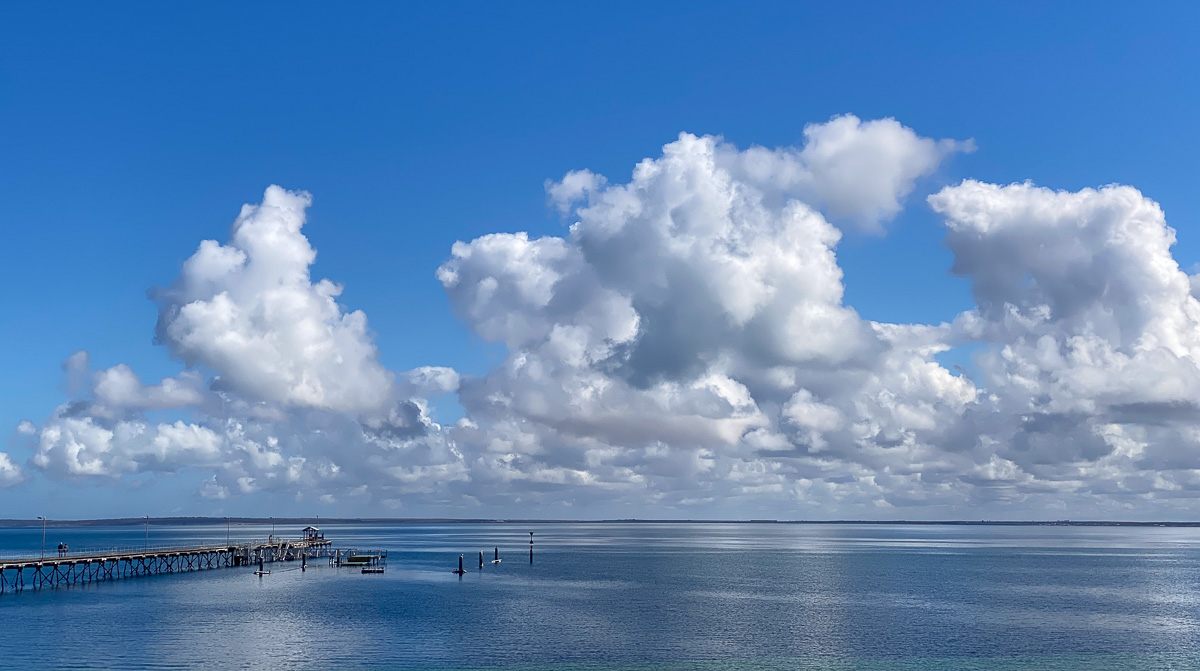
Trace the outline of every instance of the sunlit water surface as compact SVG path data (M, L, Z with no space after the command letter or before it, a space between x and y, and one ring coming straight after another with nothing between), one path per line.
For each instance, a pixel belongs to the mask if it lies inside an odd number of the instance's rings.
M316 563L302 573L296 564L274 564L271 576L255 577L250 568L225 569L0 595L0 657L5 668L334 668L616 670L841 669L1200 669L1200 529L1151 528L692 524L625 524L488 524L328 526L323 529L336 546L388 549L388 572L378 576ZM49 529L48 548L67 541L73 549L146 544L142 527ZM207 527L150 527L150 545L226 540L225 525ZM0 553L39 553L41 529L0 529ZM504 562L477 570L479 551L497 546ZM232 537L267 537L269 528L234 527ZM450 573L461 552L470 570L462 579ZM535 562L528 562L528 531L536 531ZM278 527L279 535L298 536L298 527Z

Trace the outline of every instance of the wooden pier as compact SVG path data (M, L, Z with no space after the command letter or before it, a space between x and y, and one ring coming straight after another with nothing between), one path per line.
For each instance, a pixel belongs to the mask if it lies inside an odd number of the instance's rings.
M228 544L80 553L38 558L0 559L0 593L25 589L40 589L127 578L241 566L249 566L267 562L302 560L333 557L332 542L316 536L300 540L282 540L274 539Z

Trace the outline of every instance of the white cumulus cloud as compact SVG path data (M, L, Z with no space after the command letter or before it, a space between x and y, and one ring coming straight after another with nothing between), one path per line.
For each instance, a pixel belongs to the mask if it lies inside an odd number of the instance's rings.
M915 181L959 145L924 139L891 120L865 123L844 117L808 129L805 149L740 150L716 138L683 134L657 157L639 162L629 183L619 184L579 170L547 188L554 203L574 198L575 223L565 238L496 233L454 247L452 258L438 272L458 315L481 335L508 345L507 361L483 378L462 380L459 396L471 421L450 432L468 454L480 454L472 476L514 490L533 488L542 500L583 499L615 491L635 501L712 501L711 494L795 503L795 482L810 475L835 479L835 489L862 488L871 469L898 467L908 473L938 452L937 441L975 394L974 385L931 360L943 346L928 328L872 324L843 303L842 273L834 252L842 234L819 210L875 225L894 215ZM856 176L858 211L841 208L837 166L871 160L886 157L885 165Z
M14 439L31 454L25 470L0 452L0 487L36 474L112 483L135 473L193 473L198 502L257 495L422 514L634 516L755 517L1040 517L1167 516L1190 507L1200 490L1200 302L1171 252L1176 236L1158 205L1127 185L1063 192L1023 183L998 185L969 180L941 189L925 201L945 225L954 273L970 283L975 306L941 324L882 323L865 319L847 302L837 248L850 228L881 232L949 155L974 150L971 142L927 138L891 119L864 121L849 115L805 127L801 147L739 148L717 137L682 134L655 156L641 160L624 183L583 169L546 184L548 202L572 223L559 237L499 232L456 243L436 272L454 312L473 333L506 348L503 360L480 376L432 365L393 373L382 366L365 315L341 305L339 285L309 276L315 253L302 231L310 196L271 186L260 204L243 207L227 242L204 241L169 288L158 291L158 337L189 369L149 384L124 363L94 371L87 351L75 352L63 365L68 400L41 423L22 422ZM435 422L430 400L454 395L464 415L448 426ZM955 348L965 366L948 368L938 358Z
M964 337L989 346L976 360L990 397L968 420L982 447L1004 460L1006 475L1016 466L1022 475L1070 491L1105 492L1111 496L1178 495L1178 487L1192 488L1200 463L1200 303L1191 294L1190 280L1169 251L1176 238L1159 206L1131 187L1115 186L1064 193L1027 184L995 185L968 181L930 196L930 205L947 218L948 242L955 255L954 271L970 279L978 308L957 320Z
M336 300L342 288L329 280L312 281L308 270L317 254L301 231L311 196L273 186L266 190L261 204L245 206L234 223L229 243L206 240L184 265L179 280L158 294L160 309L158 336L171 350L190 365L203 365L219 374L222 384L264 401L353 412L375 410L387 404L393 376L378 362L378 354L362 311L346 311Z

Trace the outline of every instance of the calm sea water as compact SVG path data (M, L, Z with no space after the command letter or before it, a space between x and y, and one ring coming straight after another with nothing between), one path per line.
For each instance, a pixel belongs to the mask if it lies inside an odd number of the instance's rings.
M335 545L389 549L388 572L378 576L320 565L303 572L276 563L273 574L260 578L247 569L226 569L0 595L0 660L5 668L328 668L609 670L844 669L1195 669L1200 660L1200 529L1139 528L692 524L443 525L324 526ZM144 544L142 527L49 529L48 548L63 540L76 548ZM150 528L150 544L225 539L225 526ZM0 528L0 552L38 552L41 530ZM478 551L499 546L504 562L476 571ZM269 528L234 528L233 537L266 537ZM462 579L449 573L462 552L471 570ZM528 531L536 531L535 563L528 562ZM298 535L298 528L280 526L279 535Z

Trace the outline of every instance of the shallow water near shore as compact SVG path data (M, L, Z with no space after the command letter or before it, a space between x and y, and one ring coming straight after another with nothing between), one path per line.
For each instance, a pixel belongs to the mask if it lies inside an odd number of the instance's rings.
M281 665L287 668L528 669L551 671L646 671L764 669L876 670L957 669L1200 669L1200 529L1140 527L1034 527L742 524L495 524L321 526L335 546L388 549L387 573L373 576L315 561L302 573L297 562L269 565L271 576L255 577L252 568L222 569L0 595L0 657L8 668L188 668L212 664L235 667ZM50 528L48 547L64 541L76 548L225 542L226 526L151 527L148 542L143 527ZM0 529L0 553L39 552L41 529ZM269 527L234 527L232 538L266 538ZM497 546L504 561L477 569L480 550L489 558ZM461 579L450 573L461 553L469 570ZM535 563L528 563L528 531L535 531ZM276 535L296 538L299 528L278 526Z

